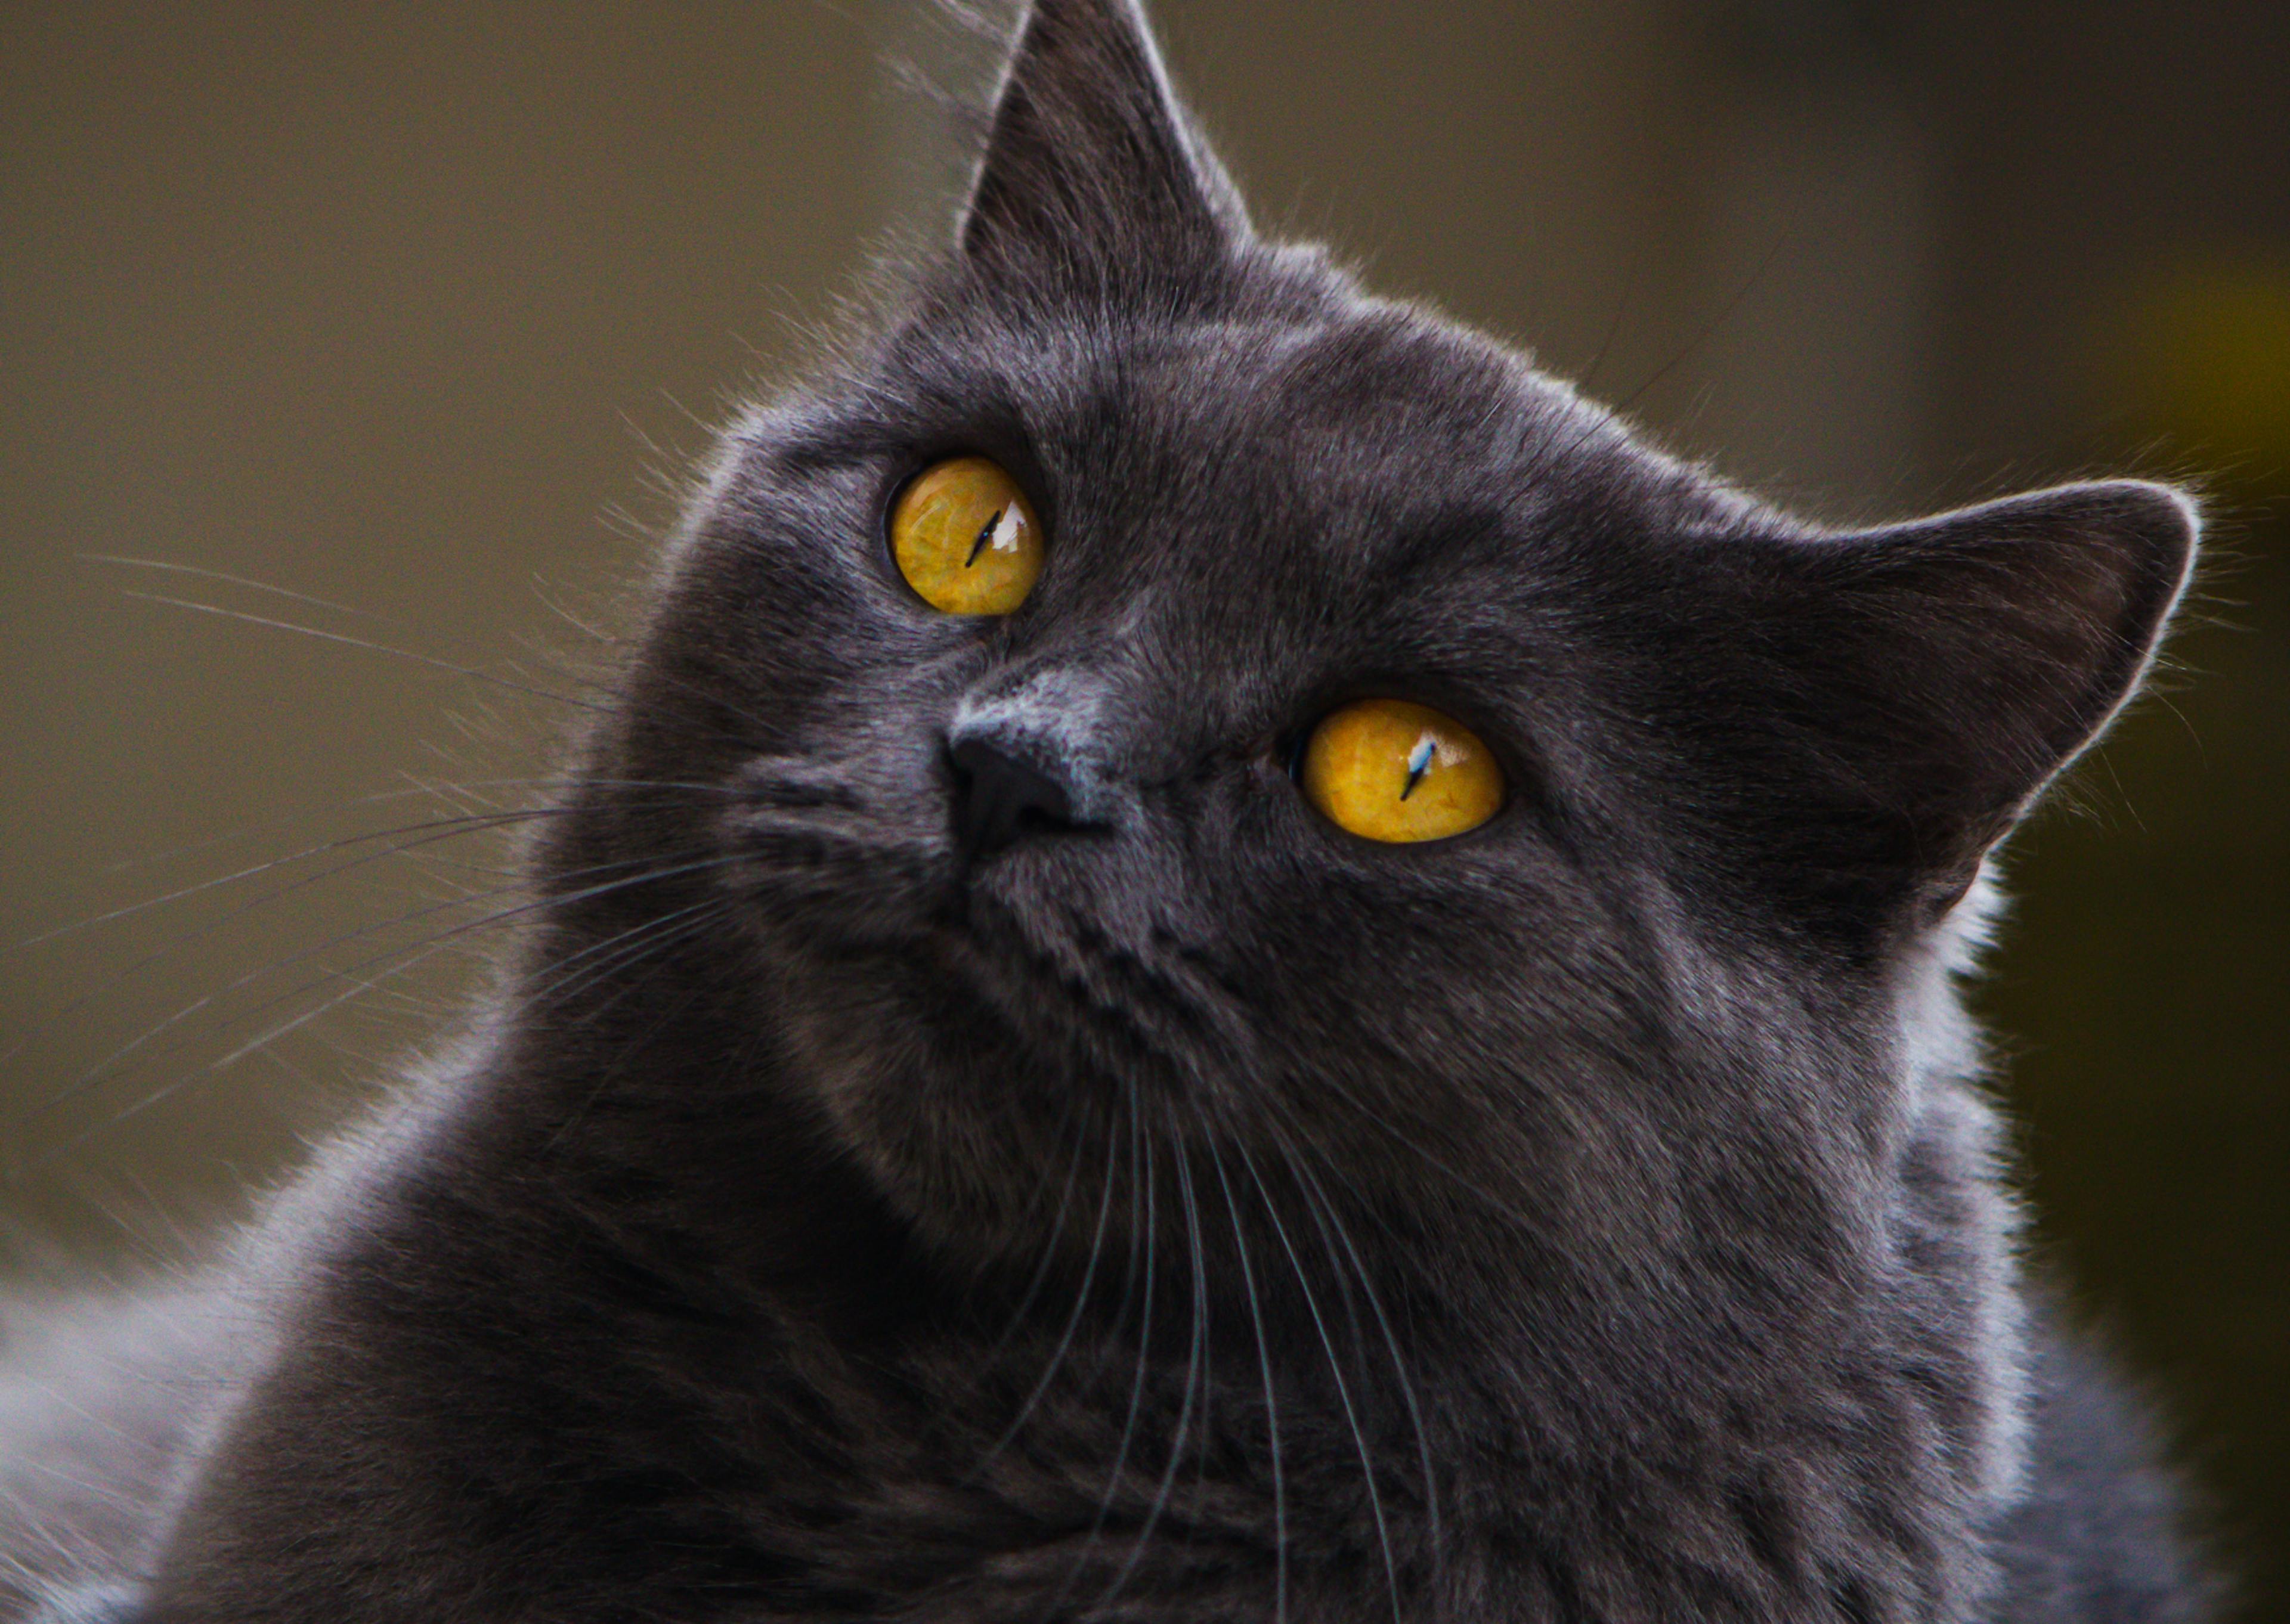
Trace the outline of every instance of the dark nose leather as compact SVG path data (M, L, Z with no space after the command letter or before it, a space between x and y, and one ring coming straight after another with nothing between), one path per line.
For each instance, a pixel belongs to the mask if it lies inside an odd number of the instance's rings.
M949 749L956 782L954 820L957 840L967 861L980 860L1003 850L1028 833L1076 829L1073 793L1052 773L1007 754L985 739L972 737L954 741Z

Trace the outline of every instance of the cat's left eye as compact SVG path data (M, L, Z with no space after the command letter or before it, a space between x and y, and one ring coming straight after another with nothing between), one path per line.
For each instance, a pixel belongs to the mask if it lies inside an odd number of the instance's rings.
M1384 843L1411 843L1449 838L1485 824L1502 805L1505 777L1484 742L1452 717L1425 706L1398 700L1369 699L1341 706L1317 723L1304 743L1298 776L1307 798L1324 815L1349 832Z
M894 560L904 580L928 604L948 614L1000 617L1014 612L1029 594L1043 568L1043 532L1034 509L1010 474L990 459L972 455L944 460L924 470L899 493L889 520L889 538Z

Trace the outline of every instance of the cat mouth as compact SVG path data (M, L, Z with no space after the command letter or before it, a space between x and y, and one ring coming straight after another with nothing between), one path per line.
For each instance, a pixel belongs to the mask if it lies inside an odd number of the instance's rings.
M741 776L740 803L725 822L733 884L749 898L766 930L785 951L877 956L885 974L931 977L950 970L984 1001L1020 1043L1070 1059L1077 1049L1097 1064L1197 1076L1255 1047L1237 1003L1221 990L1212 953L1176 920L1155 909L1115 929L1097 917L1106 843L1120 838L1112 831L1063 829L1006 841L989 852L965 846L957 822L918 796L872 796L849 773L813 763L781 760L755 764Z
M1148 1072L1174 1089L1194 1090L1208 1076L1245 1075L1260 1063L1258 1035L1243 1004L1224 988L1213 952L1174 918L1152 914L1140 920L1101 900L1058 854L1012 852L966 876L960 914L947 920L941 938L957 973L989 1002L1021 1042L1097 1070L1133 1078Z

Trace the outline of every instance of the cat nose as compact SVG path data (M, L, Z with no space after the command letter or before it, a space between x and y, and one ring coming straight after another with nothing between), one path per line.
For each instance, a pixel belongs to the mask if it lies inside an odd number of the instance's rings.
M946 728L946 751L954 782L953 833L965 863L990 856L1029 835L1108 829L1123 821L1125 801L1105 754L1104 733L1108 686L1096 673L1067 667L1037 670L1016 683L965 695Z
M973 735L951 740L949 748L956 780L955 828L957 843L967 861L994 855L1029 833L1068 832L1083 826L1077 820L1075 788L1053 772L1011 753L992 739Z

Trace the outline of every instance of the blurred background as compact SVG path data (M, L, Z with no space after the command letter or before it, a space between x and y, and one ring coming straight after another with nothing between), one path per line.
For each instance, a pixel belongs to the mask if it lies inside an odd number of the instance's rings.
M941 230L963 160L941 116L885 63L974 88L981 47L941 19L891 0L461 6L12 0L0 9L0 1242L15 1268L139 1268L173 1255L449 1024L506 893L500 827L544 766L685 472L733 391L785 375L886 232ZM1676 445L1816 514L1891 517L2094 470L2194 479L2214 509L2213 560L2161 684L2012 851L2016 912L1982 999L1999 1034L2046 1259L2155 1388L2248 1583L2247 1619L2290 1616L2290 6L2268 0L1161 0L1173 60L1269 227L1332 239L1376 281L1524 342Z

